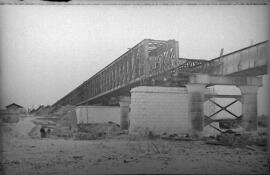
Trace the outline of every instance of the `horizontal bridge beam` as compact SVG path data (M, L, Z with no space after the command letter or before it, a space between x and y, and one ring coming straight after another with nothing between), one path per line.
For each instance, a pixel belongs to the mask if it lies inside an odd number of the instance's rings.
M217 75L224 75L241 74L243 71L242 75L247 75L247 73L249 73L254 76L267 74L267 69L264 68L266 67L268 60L268 40L245 48L244 48L219 57L211 60L207 62L206 63L190 69L191 72L196 73L207 73Z
M240 99L241 97L241 95L227 95L213 94L205 94L205 99L216 98L229 98Z
M194 74L189 76L189 83L199 84L216 85L232 85L241 86L245 85L250 86L262 86L262 78L260 77L246 77L226 76L222 76L203 74Z

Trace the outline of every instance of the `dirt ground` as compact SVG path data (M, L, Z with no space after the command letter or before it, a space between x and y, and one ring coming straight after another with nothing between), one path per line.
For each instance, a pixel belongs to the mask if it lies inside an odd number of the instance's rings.
M34 122L37 117L30 116L21 118L18 123L9 123L1 124L2 134L1 166L5 174L58 174L130 174L154 174L176 173L179 174L269 174L266 153L260 146L255 151L244 148L235 148L218 145L208 145L201 141L181 141L153 140L133 138L127 135L122 135L108 139L108 138L96 140L79 140L56 138L48 138L30 137L29 133L33 132L37 126Z

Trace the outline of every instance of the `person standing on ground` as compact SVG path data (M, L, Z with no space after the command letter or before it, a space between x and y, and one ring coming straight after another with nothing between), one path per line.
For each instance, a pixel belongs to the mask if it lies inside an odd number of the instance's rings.
M42 126L40 130L41 138L44 138L45 136L45 128Z

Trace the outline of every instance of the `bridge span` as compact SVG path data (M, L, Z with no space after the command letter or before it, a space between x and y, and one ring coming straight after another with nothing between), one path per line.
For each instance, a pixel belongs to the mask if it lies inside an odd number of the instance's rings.
M189 68L206 62L206 60L199 60L179 58L178 42L174 40L163 41L159 40L145 39L129 50L83 83L65 96L56 102L53 106L60 106L69 104L73 105L90 104L105 104L113 97L115 97L129 93L130 89L139 85L149 85L153 84L151 77L156 77L176 67L182 66L184 68Z
M60 106L69 104L73 105L90 104L106 104L113 97L128 94L131 88L141 85L182 86L188 82L190 74L201 73L215 75L254 76L267 74L267 41L262 42L239 50L216 58L211 60L193 59L179 58L179 53L178 42L174 40L163 41L159 40L145 39L129 50L83 83L65 96L56 102L53 106Z
M179 58L178 42L174 40L163 41L159 40L145 39L129 50L68 94L53 104L53 109L68 104L77 106L82 105L120 105L121 111L121 127L128 130L128 118L130 99L130 90L137 86L155 86L178 87L186 87L188 95L188 116L191 122L192 134L197 136L201 134L205 125L211 125L213 115L209 116L205 116L203 107L204 103L209 97L205 92L206 87L214 85L234 85L240 88L242 95L238 99L242 104L242 115L236 118L242 121L242 127L248 130L257 130L257 95L258 89L262 84L262 78L259 76L267 74L268 50L268 40L210 60L195 59ZM219 97L225 98L224 95ZM226 108L222 109L228 111Z

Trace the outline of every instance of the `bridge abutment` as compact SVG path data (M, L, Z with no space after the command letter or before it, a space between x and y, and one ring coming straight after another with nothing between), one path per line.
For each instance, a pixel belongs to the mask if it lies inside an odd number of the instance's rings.
M121 129L126 130L130 129L129 128L129 115L128 117L130 109L131 97L127 96L121 96L119 97L120 111L120 125Z

